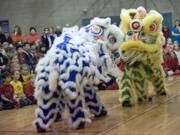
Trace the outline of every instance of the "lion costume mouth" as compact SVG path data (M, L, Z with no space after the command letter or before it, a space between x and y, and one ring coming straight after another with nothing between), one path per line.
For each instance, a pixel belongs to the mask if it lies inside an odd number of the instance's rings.
M155 52L160 49L158 47L159 42L158 44L159 41L157 40L155 44L146 44L139 40L135 41L136 40L130 40L123 42L120 47L121 52L129 50L136 51L144 52L145 51L151 53Z
M130 66L139 61L140 61L142 56L143 56L144 52L141 52L133 50L128 50L124 52L121 56L121 60L125 62L127 64L125 65L130 65Z

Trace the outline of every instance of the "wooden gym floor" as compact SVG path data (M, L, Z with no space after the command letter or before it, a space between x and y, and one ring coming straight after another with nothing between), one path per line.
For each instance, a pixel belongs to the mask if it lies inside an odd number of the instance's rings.
M44 135L97 135L95 134L102 135L180 135L180 76L177 76L166 78L166 89L169 96L161 97L155 97L152 102L147 103L139 104L130 108L122 108L118 101L118 90L112 91L102 91L98 93L105 104L109 112L108 116L101 118L92 120L92 123L82 130L72 130L68 129L67 124L67 117L65 113L65 120L58 122L54 124L54 129L52 132L44 133ZM34 118L34 112L35 106L29 106L19 109L10 110L4 111L0 111L0 135L37 135L35 128L31 125Z

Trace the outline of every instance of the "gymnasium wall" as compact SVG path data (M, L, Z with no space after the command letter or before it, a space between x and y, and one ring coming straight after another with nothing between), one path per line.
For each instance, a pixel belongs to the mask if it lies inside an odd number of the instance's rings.
M72 25L77 24L81 24L81 19L89 18L95 16L118 16L122 8L128 8L132 7L135 8L141 5L145 6L148 9L155 9L163 13L172 12L174 19L180 18L180 11L178 6L180 5L180 0L0 0L0 20L8 20L11 28L12 28L14 24L19 24L23 30L27 35L28 27L35 25L40 31L43 27L50 26L54 26L58 25L63 26L66 24Z

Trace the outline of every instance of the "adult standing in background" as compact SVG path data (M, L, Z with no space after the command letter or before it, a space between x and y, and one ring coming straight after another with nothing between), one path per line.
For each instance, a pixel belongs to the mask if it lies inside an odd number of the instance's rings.
M45 49L46 53L51 47L54 41L54 36L50 35L50 31L49 28L44 28L43 32L44 30L44 32L42 36L41 37L42 45L45 46L46 50Z
M62 33L61 31L61 27L58 25L57 27L56 25L55 34L55 38L60 37Z
M5 38L5 42L9 43L7 44L12 44L13 42L11 37L9 33L10 32L4 32Z
M177 41L180 46L180 21L179 20L175 20L175 24L171 31L172 36L171 37L173 42L176 41Z
M163 26L162 31L165 38L166 44L168 39L169 37L170 39L171 33L171 32L167 26Z
M49 27L49 35L51 36L55 36L55 34L54 27Z
M2 28L0 26L0 42L1 44L5 42L5 36L2 31Z

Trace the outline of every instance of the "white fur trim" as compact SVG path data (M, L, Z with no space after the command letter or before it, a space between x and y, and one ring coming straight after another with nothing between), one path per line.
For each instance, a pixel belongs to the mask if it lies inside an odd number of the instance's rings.
M76 92L72 92L71 90L67 88L66 90L65 88L65 94L67 95L70 100L72 100L76 99L77 95L77 93Z
M102 26L107 27L111 24L111 19L109 18L104 18L106 19L96 17L90 21L90 25L91 24Z
M55 68L52 67L50 71L49 78L49 89L53 91L56 91L57 89L58 81L59 75Z

